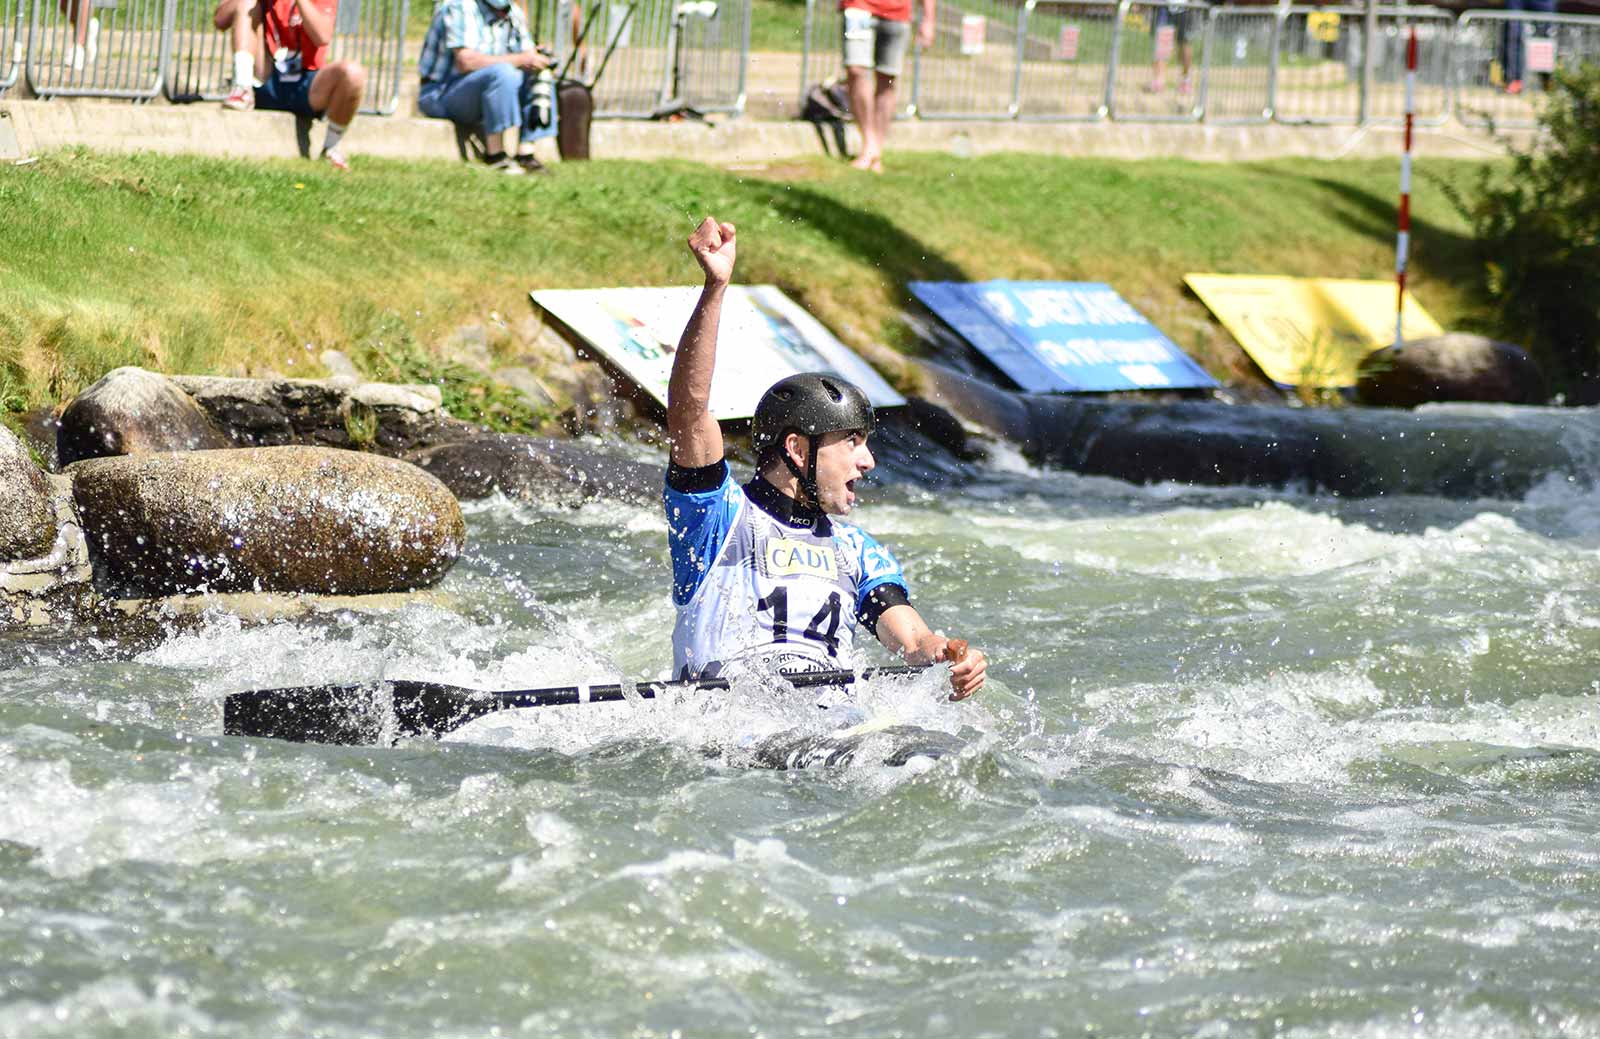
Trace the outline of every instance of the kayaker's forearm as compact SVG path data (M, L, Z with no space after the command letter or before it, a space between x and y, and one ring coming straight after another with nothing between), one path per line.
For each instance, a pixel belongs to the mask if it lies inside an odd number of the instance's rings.
M714 464L723 458L723 446L720 428L708 409L715 365L719 323L726 285L709 278L679 342L668 386L668 427L673 462L682 467L693 468Z

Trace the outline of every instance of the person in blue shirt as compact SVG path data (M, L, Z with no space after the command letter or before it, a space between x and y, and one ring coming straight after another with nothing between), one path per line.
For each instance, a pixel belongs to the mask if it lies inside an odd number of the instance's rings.
M547 77L551 59L536 46L522 9L510 0L440 0L419 53L418 69L421 82L417 107L427 117L449 119L466 131L480 130L485 139L485 160L498 171L513 174L544 171L529 147L535 139L553 134L556 127L552 81ZM542 75L547 90L537 90Z
M932 631L911 603L903 572L891 553L862 529L843 521L856 505L856 484L876 465L867 444L875 420L863 391L831 372L805 373L782 379L763 394L752 421L752 439L758 455L756 476L741 487L726 462L720 425L708 410L722 304L736 261L736 228L708 217L689 239L689 248L705 274L705 285L676 350L668 391L669 464L664 495L674 576L674 669L679 677L709 677L733 662L758 662L785 672L853 667L854 635L864 625L885 647L917 666L949 661L953 700L968 697L985 683L985 654Z

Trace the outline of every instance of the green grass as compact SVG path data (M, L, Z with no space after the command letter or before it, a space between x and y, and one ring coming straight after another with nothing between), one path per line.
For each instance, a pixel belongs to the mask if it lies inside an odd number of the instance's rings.
M798 52L803 48L806 4L801 0L752 0L751 19L751 51L784 52ZM835 2L819 5L818 17L838 18Z
M110 155L76 150L0 169L0 403L12 412L63 401L114 365L136 364L168 372L319 375L318 352L382 340L431 348L462 323L528 314L530 288L693 283L697 272L682 243L700 217L711 212L740 226L740 280L776 283L894 378L899 351L915 349L899 317L910 280L1053 279L1107 281L1221 379L1258 381L1252 365L1181 283L1187 271L1389 278L1392 270L1397 163L1290 161L1232 165L1166 161L1133 162L1008 155L966 160L937 155L892 155L890 174L876 178L818 158L763 170L725 171L693 163L600 161L558 167L547 179L496 178L454 163L363 160L345 177L305 162ZM1470 187L1478 164L1424 160L1414 195L1413 285L1419 298L1446 327L1478 327L1484 319L1466 227L1438 183Z

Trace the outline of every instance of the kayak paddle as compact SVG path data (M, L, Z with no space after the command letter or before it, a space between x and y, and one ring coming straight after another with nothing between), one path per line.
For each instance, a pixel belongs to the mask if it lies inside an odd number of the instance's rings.
M360 745L404 737L441 736L477 718L500 710L626 701L629 687L640 699L653 699L676 691L729 689L728 678L716 678L640 683L631 687L618 684L576 685L537 689L489 691L416 680L391 680L364 685L301 687L246 691L224 697L224 732L229 735L276 738L290 741ZM856 671L848 670L822 671L779 676L796 689L843 686L880 676L903 676L921 673L925 667L887 666ZM386 687L391 695L380 695Z

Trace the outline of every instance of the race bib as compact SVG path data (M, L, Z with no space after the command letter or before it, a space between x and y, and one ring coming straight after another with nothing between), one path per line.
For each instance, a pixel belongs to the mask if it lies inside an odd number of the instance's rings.
M802 575L818 577L830 581L835 580L838 574L837 554L830 547L811 542L781 538L766 541L763 561L765 573L769 576L782 577Z

